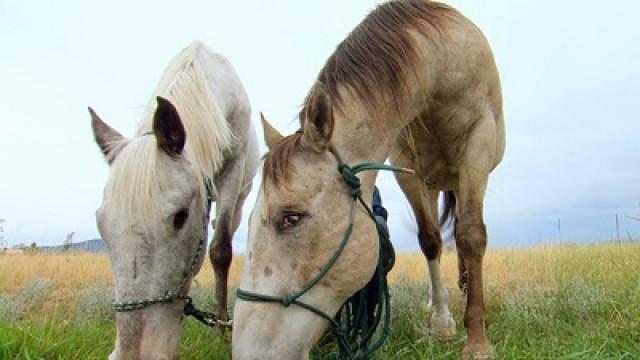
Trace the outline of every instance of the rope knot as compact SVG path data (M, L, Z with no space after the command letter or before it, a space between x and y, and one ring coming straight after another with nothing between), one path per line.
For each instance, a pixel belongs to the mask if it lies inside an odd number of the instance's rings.
M355 173L352 168L345 164L340 164L338 168L339 171L346 183L351 189L351 196L354 198L360 197L362 195L361 184L360 180Z
M286 294L281 298L281 302L283 306L288 307L295 301L295 294Z

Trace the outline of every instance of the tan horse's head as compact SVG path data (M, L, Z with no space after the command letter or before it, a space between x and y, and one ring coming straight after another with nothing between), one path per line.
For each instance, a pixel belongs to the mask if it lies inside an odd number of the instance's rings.
M312 95L303 115L304 131L284 138L263 118L265 140L270 150L265 159L263 178L255 206L250 218L248 248L240 289L276 297L298 292L315 277L335 253L347 230L352 204L351 190L345 183L338 170L339 163L334 150L330 147L334 122L332 109L329 99L323 91ZM316 314L295 304L285 306L279 303L250 302L238 300L234 309L233 353L234 359L306 359L310 349L329 326L329 322ZM362 208L356 206L353 233L338 261L316 286L299 299L333 317L344 302L371 279L378 257L378 240L374 224ZM364 195L370 199L373 183L363 185Z
M111 166L110 176L104 191L103 201L96 213L98 229L109 250L114 282L114 301L122 307L133 306L136 302L149 301L149 305L117 313L117 336L115 349L109 359L171 359L176 357L179 350L182 313L185 301L180 297L188 291L193 268L199 269L204 254L196 255L206 236L207 206L203 202L202 186L186 153L185 145L186 134L177 111L169 101L158 97L158 105L153 120L152 131L133 139L126 139L104 122L91 110L93 129L96 141ZM171 301L155 301L166 295L172 297Z

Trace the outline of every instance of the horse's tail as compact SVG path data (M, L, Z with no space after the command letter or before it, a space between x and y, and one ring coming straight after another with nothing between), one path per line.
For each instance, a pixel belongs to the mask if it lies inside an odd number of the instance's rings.
M440 219L440 226L445 227L452 224L455 232L456 220L456 199L455 195L453 191L444 191L443 194L443 210Z

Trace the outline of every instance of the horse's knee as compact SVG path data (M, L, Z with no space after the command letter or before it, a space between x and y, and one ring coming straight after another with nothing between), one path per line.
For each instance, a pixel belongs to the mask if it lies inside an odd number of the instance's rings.
M232 259L232 240L231 242L232 235L230 229L225 220L218 220L226 222L222 224L218 224L214 237L213 242L210 247L209 252L210 259L215 269L222 268L227 268L230 266Z
M232 248L230 242L228 245L220 246L212 246L210 250L210 258L215 270L228 268L230 266L232 259Z
M428 260L438 259L441 253L442 249L442 240L440 236L439 232L430 230L431 229L425 230L420 229L418 236L420 245L423 252Z
M465 259L482 258L485 252L487 244L487 238L486 227L484 223L470 224L459 223L456 227L456 244L463 255Z

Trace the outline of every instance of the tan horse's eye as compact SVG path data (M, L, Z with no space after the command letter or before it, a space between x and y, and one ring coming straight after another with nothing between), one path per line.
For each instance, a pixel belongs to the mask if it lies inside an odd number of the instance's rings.
M285 231L295 227L295 226L300 225L299 224L304 216L304 214L291 212L287 212L282 215L278 224L278 229L282 231Z

